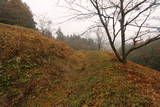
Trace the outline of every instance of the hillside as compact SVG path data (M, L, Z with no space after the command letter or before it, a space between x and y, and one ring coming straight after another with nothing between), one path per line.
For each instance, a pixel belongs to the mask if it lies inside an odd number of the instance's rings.
M125 65L120 64L114 57L112 54L106 52L94 51L75 51L66 45L60 42L45 37L39 33L33 30L15 26L0 24L0 103L0 107L118 107L156 107L160 106L160 73L154 70L129 62Z

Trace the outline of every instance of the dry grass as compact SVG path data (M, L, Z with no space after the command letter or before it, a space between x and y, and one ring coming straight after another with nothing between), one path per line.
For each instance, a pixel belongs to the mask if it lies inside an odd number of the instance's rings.
M15 26L4 25L0 25L0 52L1 66L5 64L13 63L17 61L18 61L21 63L26 63L41 64L48 63L48 59L51 57L55 56L56 57L65 58L73 53L73 50L67 46L55 40L51 40L51 39L45 37L39 33L35 31L31 30L27 30L27 29Z
M0 24L0 103L0 107L59 107L127 107L160 107L160 73L156 71L130 62L129 61L127 65L123 65L118 62L114 56L110 53L95 51L75 51L70 48L66 45L60 42L45 37L36 31L16 26L12 26L8 25Z
M33 30L20 27L16 26L12 26L3 24L0 24L0 97L0 102L1 106L7 106L8 104L11 106L17 104L19 104L19 102L23 102L22 99L25 99L28 95L29 94L33 94L33 93L37 86L46 85L48 84L50 86L51 82L49 81L56 80L54 79L60 77L60 73L64 71L68 71L72 68L71 63L72 59L68 58L74 53L71 48L64 44L55 40L51 40L51 39L45 37L38 32Z

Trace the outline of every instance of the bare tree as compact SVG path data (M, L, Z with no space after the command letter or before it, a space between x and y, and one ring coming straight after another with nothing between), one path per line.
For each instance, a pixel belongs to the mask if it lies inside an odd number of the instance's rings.
M97 28L95 32L96 34L96 38L97 46L98 50L102 50L104 48L105 40L104 33L103 33L101 28Z
M158 0L65 0L65 1L69 6L70 9L76 13L76 17L78 17L82 18L82 16L86 16L84 17L90 19L96 16L100 21L101 25L104 29L108 38L111 47L115 55L121 63L126 63L128 55L135 50L140 48L156 40L160 39L160 35L157 29L157 26L151 26L149 23L153 21L153 17L154 13L160 4ZM116 48L115 44L116 40L121 41L121 53L118 53L118 49ZM127 43L132 43L132 47L126 51L126 47L125 47Z
M48 17L42 16L37 16L38 24L37 22L37 27L40 32L44 35L48 37L53 38L51 30L52 21L47 18Z

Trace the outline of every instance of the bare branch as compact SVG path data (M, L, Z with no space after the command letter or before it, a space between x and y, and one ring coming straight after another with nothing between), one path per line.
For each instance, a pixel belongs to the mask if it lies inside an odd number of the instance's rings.
M142 36L139 36L140 32L142 28L142 27L149 17L151 13L151 11L150 11L144 20L139 27L139 28L136 35L133 39L134 44L135 46L136 41L137 43L136 39Z
M87 33L91 30L97 28L103 27L104 26L97 25L96 26L92 26L90 27L82 33L79 35L81 36L85 35Z
M159 35L155 37L147 40L147 41L141 44L136 44L139 46L135 46L128 50L127 54L126 52L127 57L129 53L130 55L131 52L144 46L147 45L152 42L160 39L160 35Z
M153 5L151 5L147 7L140 12L133 18L129 21L126 21L128 22L124 25L126 26L131 23L135 20L143 13L149 10Z
M92 7L91 10L87 7L80 5L82 4L73 3L77 0L70 0L70 6L71 4L71 3L78 7L76 10L74 6L70 8L81 16L79 17L90 15L89 17L98 16L99 19L101 24L100 26L104 28L106 35L108 38L110 45L114 53L120 62L126 63L127 57L129 53L150 43L154 41L159 39L160 37L159 35L157 36L154 35L146 41L142 43L142 40L143 41L147 38L148 34L154 33L153 30L154 29L158 30L160 27L155 26L148 26L144 25L152 18L150 17L159 4L158 5L157 0L127 0L129 1L123 0L119 0L115 1L111 0L88 0ZM122 41L121 42L122 55L119 54L117 49L116 48L115 44L116 40ZM125 49L126 43L129 43L131 40L133 43L133 47L131 47L128 52ZM134 29L135 34L133 37L132 34L134 32L128 33L128 32L132 26L137 29ZM88 29L86 30L90 30L96 27L92 27ZM130 35L128 40L127 38L128 35ZM144 32L147 28L148 31ZM89 31L85 31L83 34ZM136 43L141 43L141 44L136 45L138 44ZM80 11L82 10L80 9L84 10L86 11ZM86 12L88 13L83 13ZM142 20L137 20L140 19Z
M125 12L125 16L126 15L137 8L138 7L147 1L148 0L144 0L142 1L127 11Z

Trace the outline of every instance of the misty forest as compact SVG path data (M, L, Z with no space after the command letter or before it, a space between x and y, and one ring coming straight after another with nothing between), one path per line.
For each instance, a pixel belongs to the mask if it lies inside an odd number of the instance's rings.
M0 0L0 107L160 107L160 13L160 0L53 0Z

